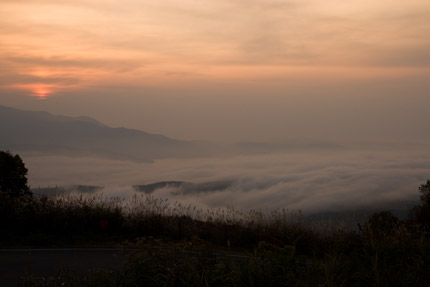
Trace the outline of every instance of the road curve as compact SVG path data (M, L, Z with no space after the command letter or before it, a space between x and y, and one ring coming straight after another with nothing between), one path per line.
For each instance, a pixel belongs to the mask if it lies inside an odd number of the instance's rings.
M120 249L110 248L62 248L58 249L0 249L0 286L23 286L23 278L31 274L43 276L54 276L66 271L72 270L74 274L83 274L92 269L103 268L101 269L119 270L127 261L127 256Z
M0 249L0 286L3 287L23 286L24 278L30 274L42 276L54 276L70 271L74 274L84 274L92 269L119 270L124 266L128 259L128 255L140 249L129 249L103 248L50 248L44 249L40 248L38 249ZM249 255L239 253L221 252L213 252L212 254L217 258L229 258L235 261L245 260L249 258ZM183 251L184 253L199 254L197 251Z

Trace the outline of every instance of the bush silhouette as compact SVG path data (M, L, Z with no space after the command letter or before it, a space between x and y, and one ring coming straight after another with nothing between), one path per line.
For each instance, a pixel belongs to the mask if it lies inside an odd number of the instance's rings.
M380 211L382 212L377 212L368 217L363 226L363 234L368 238L379 240L384 239L392 238L397 236L400 228L401 224L400 220L396 217L389 211Z
M423 206L430 206L430 180L427 180L426 184L421 185L419 188L420 194L421 192L420 198Z
M427 180L426 184L422 184L419 188L420 195L421 205L416 206L412 211L412 216L414 221L419 224L421 231L425 233L427 237L430 237L430 180Z
M13 197L16 197L26 195L31 195L31 193L27 183L27 173L28 171L24 163L19 155L13 155L8 151L0 151L0 192L5 193Z

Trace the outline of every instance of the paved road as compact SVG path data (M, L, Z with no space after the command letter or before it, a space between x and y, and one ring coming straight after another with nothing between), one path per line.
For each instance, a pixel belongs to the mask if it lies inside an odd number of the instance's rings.
M86 248L64 248L62 249L0 249L0 287L19 286L23 286L23 278L31 274L45 276L54 276L68 271L74 274L84 274L92 269L120 270L127 261L128 257L121 250L112 248L96 248L92 249ZM239 261L250 257L244 254L223 252L216 252L212 253L218 258L230 257L233 261ZM131 248L127 251L134 251ZM199 253L190 251L190 253Z
M22 278L29 274L35 274L45 276L55 276L63 271L72 270L76 274L82 274L91 269L98 268L118 270L124 265L127 260L127 256L117 249L103 248L105 249L0 249L0 286L22 286Z

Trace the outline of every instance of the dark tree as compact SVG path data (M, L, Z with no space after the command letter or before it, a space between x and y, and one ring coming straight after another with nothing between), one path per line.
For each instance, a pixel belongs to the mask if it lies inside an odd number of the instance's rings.
M415 206L413 209L411 214L414 221L420 224L422 228L429 237L430 235L430 180L427 180L426 184L422 184L419 188L420 195L421 205Z
M364 235L368 238L379 240L389 239L395 237L398 233L401 224L400 220L396 217L389 211L380 211L382 212L377 212L368 217L364 223L362 230Z
M28 171L19 155L13 155L8 151L0 151L0 192L9 194L11 196L16 197L24 195L31 195L27 182L27 173Z
M422 184L419 188L420 193L421 193L420 197L421 201L424 206L429 206L430 208L430 180L427 180L426 184Z

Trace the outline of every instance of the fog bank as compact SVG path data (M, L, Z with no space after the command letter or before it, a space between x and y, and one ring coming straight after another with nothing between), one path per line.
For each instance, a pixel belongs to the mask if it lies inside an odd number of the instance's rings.
M166 159L148 163L90 158L77 158L53 156L21 155L29 169L29 182L33 188L50 186L91 185L103 187L103 193L107 196L118 196L125 199L130 198L135 191L132 186L149 184L162 181L182 181L194 184L192 188L173 186L166 186L153 190L152 195L167 198L172 201L179 201L205 208L232 206L247 209L264 209L287 208L291 210L301 210L306 213L337 211L392 203L402 201L407 202L419 200L417 187L430 177L430 156L423 151L404 150L383 151L379 150L355 150L283 153L252 156L241 156L229 158L181 159Z

